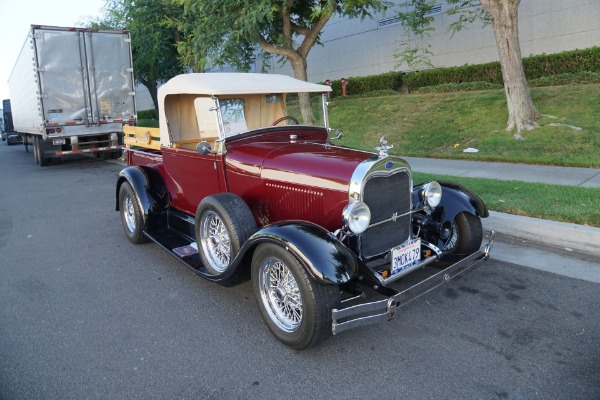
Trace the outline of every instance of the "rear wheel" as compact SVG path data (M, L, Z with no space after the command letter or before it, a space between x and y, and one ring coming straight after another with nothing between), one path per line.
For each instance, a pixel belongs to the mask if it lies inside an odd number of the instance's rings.
M142 211L137 200L134 190L128 182L124 182L121 186L119 192L119 206L121 219L124 230L127 237L133 244L139 244L147 242L148 240L144 233L145 222L143 216Z
M338 305L340 300L340 292L337 286L319 284L311 280L296 258L282 247L269 243L264 243L257 248L253 256L252 265L252 283L254 294L263 318L274 336L289 347L296 349L304 349L315 345L331 335L332 324L331 315L332 309Z
M40 143L40 139L37 135L34 139L34 152L36 159L36 163L37 163L42 167L50 165L52 158L44 157L44 153L43 153L41 144Z
M37 139L38 138L34 139L33 149L35 162L39 165L40 163L39 144L38 146Z
M451 235L443 250L449 254L468 255L473 253L480 249L483 238L483 232L480 218L468 212L461 212L456 216L452 225Z

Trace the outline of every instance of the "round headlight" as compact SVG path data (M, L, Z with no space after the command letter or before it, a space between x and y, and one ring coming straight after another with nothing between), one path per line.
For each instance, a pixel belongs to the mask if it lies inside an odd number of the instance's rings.
M350 203L344 208L343 214L344 226L352 232L356 234L359 234L365 231L368 227L370 223L371 215L370 211L367 205L360 201Z
M423 186L423 199L427 205L433 208L437 207L440 204L442 195L442 187L437 181L433 181L428 183Z

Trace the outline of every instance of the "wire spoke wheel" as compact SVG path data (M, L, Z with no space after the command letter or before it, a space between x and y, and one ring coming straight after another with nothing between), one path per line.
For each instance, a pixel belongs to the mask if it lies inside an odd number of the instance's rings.
M200 231L201 245L204 252L211 267L216 271L220 273L226 270L231 261L231 239L228 231L222 219L214 211L207 211L202 216L200 224Z
M135 210L133 202L128 192L123 197L123 202L122 206L123 210L125 223L127 228L132 234L136 229Z
M259 287L261 299L270 318L277 326L281 330L288 333L296 331L301 324L303 315L302 297L297 282L289 268L280 260L274 257L270 257L263 260L259 267Z

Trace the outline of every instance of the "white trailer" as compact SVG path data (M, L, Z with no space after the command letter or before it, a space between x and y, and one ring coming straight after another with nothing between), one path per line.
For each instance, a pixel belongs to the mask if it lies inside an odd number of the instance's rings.
M36 162L44 167L66 154L90 153L107 158L119 155L121 150L123 125L136 123L136 109L130 35L128 31L116 31L32 25L9 79L9 83L14 129L23 135L25 146L32 143Z

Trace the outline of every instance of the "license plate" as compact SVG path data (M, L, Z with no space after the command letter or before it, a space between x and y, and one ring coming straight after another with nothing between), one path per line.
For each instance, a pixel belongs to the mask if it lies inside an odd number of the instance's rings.
M53 145L64 145L66 142L64 138L60 139L53 139Z
M420 239L415 239L399 247L392 249L392 254L391 275L397 274L407 269L421 260L421 243Z

